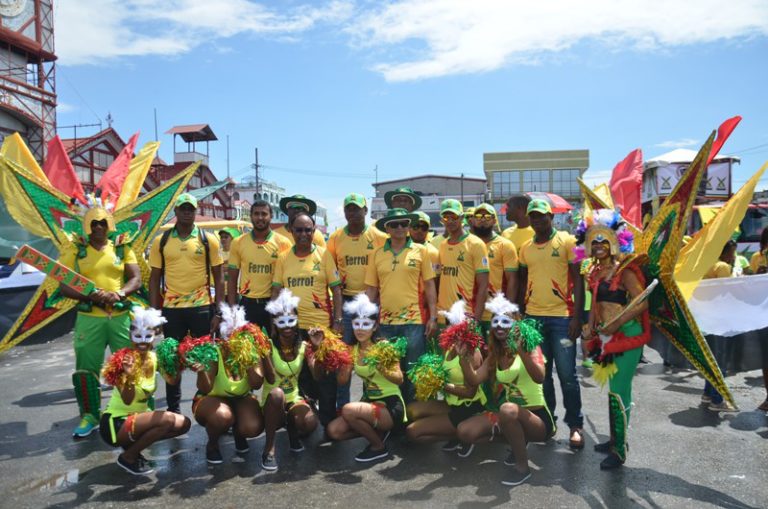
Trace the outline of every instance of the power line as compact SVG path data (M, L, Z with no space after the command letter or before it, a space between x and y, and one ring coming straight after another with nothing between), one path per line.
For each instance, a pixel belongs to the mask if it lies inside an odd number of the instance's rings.
M325 172L313 170L296 168L291 168L269 165L260 165L261 167L273 170L280 171L290 172L305 175L318 176L330 178L353 178L370 180L370 176L348 173L341 173Z

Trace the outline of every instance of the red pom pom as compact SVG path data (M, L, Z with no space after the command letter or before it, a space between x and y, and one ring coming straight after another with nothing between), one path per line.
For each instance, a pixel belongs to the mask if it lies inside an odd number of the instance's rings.
M483 342L482 337L477 331L476 323L472 320L468 320L458 324L450 326L443 330L439 337L439 342L440 348L444 351L448 351L453 345L465 344L469 351L473 351Z
M131 348L123 348L114 353L108 360L102 371L102 375L107 384L113 386L117 386L121 385L124 372L123 366L126 356L138 356L138 352Z
M179 344L178 353L179 357L184 363L186 366L186 354L194 348L199 345L209 343L213 344L213 340L210 335L206 335L198 338L194 338L190 336L186 336L183 341Z

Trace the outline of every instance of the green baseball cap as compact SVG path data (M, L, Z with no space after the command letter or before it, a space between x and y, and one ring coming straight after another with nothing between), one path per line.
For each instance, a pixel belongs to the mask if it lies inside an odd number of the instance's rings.
M533 212L537 212L543 214L552 214L552 210L550 204L546 200L540 199L534 199L527 205L527 215L529 215Z
M241 232L235 228L231 227L225 227L218 232L220 237L222 233L226 233L230 235L233 239L238 238L241 234Z
M362 195L358 193L351 193L346 196L343 203L344 207L350 204L353 204L361 208L366 207L367 203L366 198Z
M491 204L487 203L483 203L474 208L476 209L474 209L473 213L476 214L482 211L486 212L494 216L497 216L497 212L496 210Z
M464 212L462 204L458 200L452 199L446 199L441 203L440 208L440 212L441 216L447 212L451 212L459 216L463 216Z
M390 208L392 207L392 199L396 196L404 195L409 197L413 202L414 206L414 210L420 208L422 201L421 197L409 187L399 187L394 190L386 192L384 196L384 200L387 207Z
M196 198L192 194L188 193L183 193L179 195L175 203L175 207L178 207L184 204L191 204L196 210L198 207L198 202Z
M314 215L317 209L316 203L302 195L298 195L289 196L282 198L279 203L280 210L286 214L288 214L288 209L296 209L296 208L305 210L310 216Z
M384 217L377 220L375 224L376 228L383 232L386 232L386 224L392 221L408 220L412 223L419 220L419 216L414 213L409 213L406 209L400 208L393 209L389 209Z
M415 211L414 214L418 216L418 222L424 222L429 226L431 227L431 220L429 215L422 211Z

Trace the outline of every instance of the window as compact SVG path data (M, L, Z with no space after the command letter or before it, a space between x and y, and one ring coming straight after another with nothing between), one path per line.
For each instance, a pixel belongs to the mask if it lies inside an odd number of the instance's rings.
M522 188L523 192L550 192L550 180L549 182L550 174L549 176L550 170L523 170L523 184Z
M493 187L492 191L495 198L503 198L520 192L520 172L516 171L501 171L493 173Z
M75 170L79 181L84 183L91 182L91 177L90 168L83 166L79 165L75 165Z
M580 195L580 189L576 179L580 176L580 171L577 169L560 169L552 171L553 175L552 178L553 182L552 187L552 192L561 196L568 197L575 197Z
M93 153L93 161L95 166L107 169L112 163L114 161L114 157L111 154L95 151Z

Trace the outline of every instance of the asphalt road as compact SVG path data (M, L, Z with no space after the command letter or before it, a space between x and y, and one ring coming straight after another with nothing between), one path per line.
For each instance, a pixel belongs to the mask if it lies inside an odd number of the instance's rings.
M205 432L195 423L187 436L151 446L146 455L157 461L156 472L145 478L128 475L115 464L117 454L95 434L75 442L70 433L79 420L70 381L74 358L69 334L47 344L21 345L0 356L0 507L200 507L212 508L259 507L481 507L514 504L528 508L583 507L718 507L735 508L768 507L768 416L754 409L765 397L759 370L729 376L727 380L742 410L739 414L715 414L698 405L703 379L692 371L665 371L655 351L645 351L652 363L640 367L635 378L629 460L620 472L601 472L598 465L603 456L592 451L593 443L607 439L607 394L588 377L581 378L588 447L577 453L567 448L567 429L561 428L553 441L528 446L534 474L529 483L511 489L499 484L504 475L506 448L502 443L483 444L466 460L441 451L439 445L413 445L398 437L389 442L393 458L373 465L356 463L352 457L366 445L361 439L339 444L320 444L320 430L306 441L307 450L299 455L287 451L287 438L282 431L278 437L279 472L266 474L258 465L264 436L250 440L251 450L243 459L235 455L231 437L224 437L222 447L225 464L209 468L204 459ZM182 409L189 415L193 376L184 377ZM158 409L164 406L162 387L158 395ZM353 386L353 397L360 394L359 383Z

